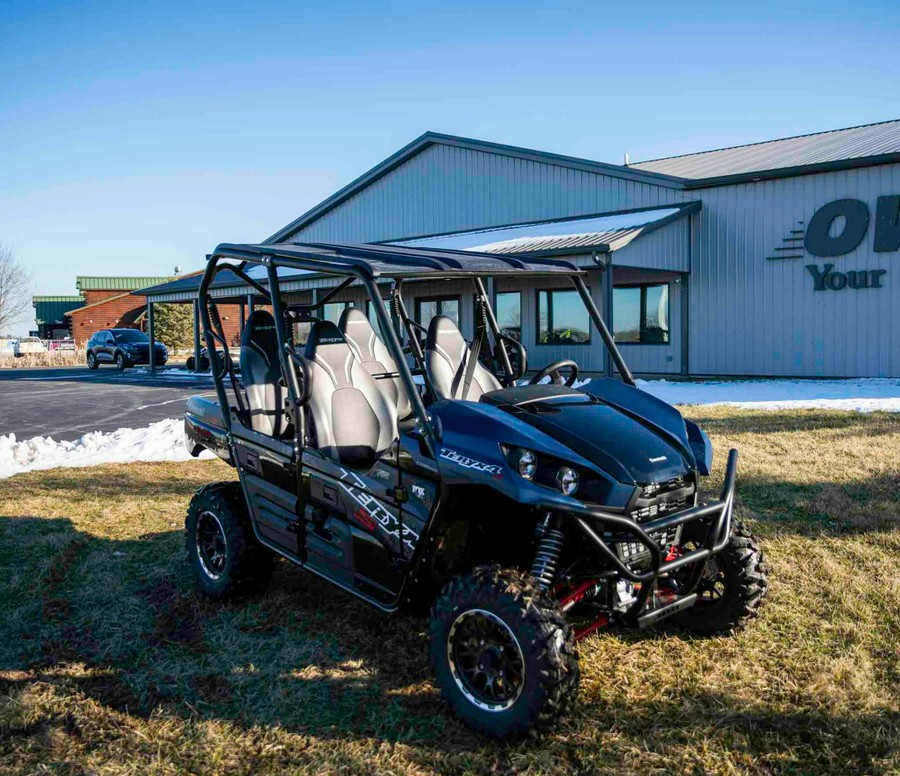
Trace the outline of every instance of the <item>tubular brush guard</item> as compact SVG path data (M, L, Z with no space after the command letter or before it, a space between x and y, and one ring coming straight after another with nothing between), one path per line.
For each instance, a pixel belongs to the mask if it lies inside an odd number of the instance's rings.
M603 558L608 561L623 578L641 585L635 601L624 614L624 618L634 621L645 605L658 577L689 564L696 564L691 577L680 591L682 600L690 595L698 585L705 565L703 561L720 552L727 543L731 532L738 453L736 449L730 449L728 457L722 491L719 501L697 506L641 524L627 517L580 505L560 510L559 504L546 506L572 519L582 532L593 544ZM650 535L696 521L709 521L709 527L701 546L669 561L663 561L659 543ZM632 570L601 537L594 527L611 528L634 537L650 553L650 569L641 573Z

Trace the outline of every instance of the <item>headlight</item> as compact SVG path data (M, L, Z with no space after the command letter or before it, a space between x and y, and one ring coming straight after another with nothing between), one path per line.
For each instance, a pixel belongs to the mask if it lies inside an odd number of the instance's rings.
M564 466L559 469L556 477L557 483L563 494L567 496L572 496L577 492L579 485L579 476L577 470Z
M520 475L527 480L532 480L537 470L537 459L535 454L528 450L521 448L514 452L514 458L516 469Z

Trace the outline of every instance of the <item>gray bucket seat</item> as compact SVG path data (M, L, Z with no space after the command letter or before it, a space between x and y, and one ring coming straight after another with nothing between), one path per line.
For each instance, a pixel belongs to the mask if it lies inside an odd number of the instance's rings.
M397 373L399 367L361 309L350 307L343 312L340 321L340 328L346 339L360 363L370 374L389 373ZM378 388L397 409L397 414L400 419L408 417L412 413L408 396L398 376L393 378L383 378L375 381Z
M313 423L317 445L320 451L339 462L352 467L365 467L371 465L377 456L386 451L397 437L397 410L379 389L374 379L357 358L338 327L328 321L318 321L312 325L305 351L305 358L308 363L312 377L310 398L308 408Z
M425 354L425 366L431 387L438 398L478 401L482 394L503 388L496 377L479 363L475 367L471 383L467 395L463 396L466 365L471 355L470 349L453 320L446 316L438 315L431 319L426 339Z
M241 371L241 381L246 395L251 429L272 436L280 436L286 429L284 406L284 393L274 319L271 313L265 310L256 310L249 317L242 332L240 361Z

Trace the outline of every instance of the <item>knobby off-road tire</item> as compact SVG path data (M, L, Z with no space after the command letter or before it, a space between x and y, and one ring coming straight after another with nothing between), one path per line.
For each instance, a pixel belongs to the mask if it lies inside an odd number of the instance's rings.
M515 738L552 729L569 709L577 693L579 678L579 669L573 634L555 602L537 589L529 575L493 566L478 568L449 582L433 605L428 632L430 658L437 685L457 716L477 731L494 738ZM498 701L494 696L489 701L467 674L463 644L485 645L474 649L495 650L493 655L482 652L486 662L501 663L507 668L518 660L508 658L516 653L512 646L503 659L492 645L491 633L512 636L511 644L519 649L522 670L517 692L509 689L517 683L509 682L504 686L511 696ZM487 639L464 638L484 625ZM482 658L477 657L469 662L473 672ZM506 679L519 672L510 670Z
M741 522L735 522L731 537L722 552L707 561L703 579L698 587L698 601L693 607L671 617L671 624L696 634L705 636L730 632L743 626L757 615L768 589L767 568L764 556L751 532Z
M239 482L219 482L202 487L191 499L186 518L186 546L191 566L200 591L210 598L225 599L263 590L271 578L276 557L255 538Z

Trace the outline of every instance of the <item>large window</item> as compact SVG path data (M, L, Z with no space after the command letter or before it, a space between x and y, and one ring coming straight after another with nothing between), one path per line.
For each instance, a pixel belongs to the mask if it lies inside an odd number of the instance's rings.
M616 342L623 344L668 344L670 340L669 323L669 284L654 284L650 285L619 287L613 288L613 314L614 336Z
M427 328L434 317L438 315L443 315L451 318L459 328L460 322L460 296L443 296L441 297L417 298L415 304L415 319L422 326Z
M521 341L521 292L502 292L495 295L494 309L499 327L502 333L517 340Z
M538 312L538 337L537 344L562 345L581 345L590 343L590 320L588 312L576 290L542 290L537 292Z

